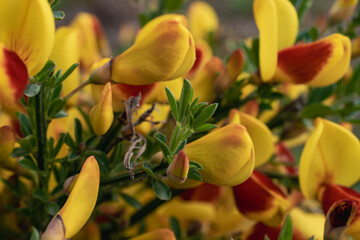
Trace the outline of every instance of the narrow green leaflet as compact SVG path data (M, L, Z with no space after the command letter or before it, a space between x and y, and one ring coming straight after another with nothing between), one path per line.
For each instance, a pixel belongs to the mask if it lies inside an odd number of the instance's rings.
M181 239L182 237L181 231L181 227L179 222L178 219L172 216L169 219L169 224L176 238L177 239Z
M120 195L124 200L126 202L133 207L138 210L139 208L140 210L141 206L140 202L136 200L136 199L129 195L122 193L120 193Z
M152 166L148 163L147 162L143 162L142 165L143 170L150 176L152 177L150 178L156 178L156 175L154 174Z
M166 87L165 89L168 101L172 112L176 121L179 121L179 115L176 101L174 96L170 90Z
M152 186L153 190L157 197L161 200L170 200L171 196L171 192L169 188L165 183L161 181L156 179L152 179Z
M31 83L27 85L25 90L24 93L27 97L32 97L36 96L39 92L41 88L41 85L35 83L33 84Z
M291 217L288 215L287 214L285 221L283 225L280 233L279 236L278 240L291 240L293 236L293 229Z
M203 132L211 130L217 127L217 125L208 123L207 123L205 124L204 124L194 129L195 132Z
M38 171L38 168L32 160L28 158L24 158L20 160L19 160L18 164L23 167L34 171Z
M40 239L38 230L37 230L34 226L31 234L30 239L31 240L39 240Z
M217 108L218 104L217 103L213 103L215 104L212 104L207 107L200 113L198 117L196 117L194 122L193 127L195 129L197 128L208 121L212 116L215 112Z
M62 11L53 11L54 19L57 20L61 20L65 17L65 13Z

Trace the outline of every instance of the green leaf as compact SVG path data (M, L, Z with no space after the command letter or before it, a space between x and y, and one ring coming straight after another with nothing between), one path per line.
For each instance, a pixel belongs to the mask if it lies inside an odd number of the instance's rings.
M152 186L153 190L157 197L161 200L170 200L171 196L171 192L169 188L165 183L161 181L156 179L152 179Z
M190 107L191 102L193 95L193 91L192 87L190 83L187 79L184 79L183 84L179 105L179 119L180 121L185 118Z
M189 169L200 170L204 169L203 168L201 164L197 162L191 161L189 163Z
M334 110L331 108L322 104L323 103L314 103L305 107L302 112L301 115L303 118L312 118L326 116L334 114Z
M55 86L59 85L61 83L76 69L79 65L80 64L76 63L74 64L68 68L66 72L59 78L57 80L55 84Z
M315 239L314 235L309 238L307 239L310 240L314 240Z
M143 170L150 176L152 177L150 178L156 178L156 176L153 172L153 168L152 167L149 163L145 162L143 162L142 165Z
M167 97L171 110L176 121L179 121L179 115L176 101L174 96L170 90L166 87L165 89Z
M136 200L136 199L129 195L122 193L120 193L120 195L124 200L127 203L131 206L138 210L142 207L141 206L140 202Z
M52 216L53 216L59 211L59 207L57 203L53 202L47 202L45 205L45 211Z
M38 230L34 227L33 226L32 232L30 238L30 240L40 240L39 234Z
M194 168L190 169L189 170L189 174L188 172L187 178L199 181L202 181L202 176L195 170L194 169Z
M48 202L49 200L46 196L44 192L40 189L35 189L32 195L33 195L33 197L42 201L43 202Z
M184 149L185 146L187 142L186 138L184 141L182 141L176 150L174 154L177 154L180 150Z
M63 110L62 110L58 112L53 116L54 119L63 118L68 116L68 113Z
M61 20L65 17L65 13L62 11L53 11L54 19L57 20Z
M66 99L59 97L61 98L56 98L50 105L48 113L49 117L51 118L56 114L59 112L65 107L66 103Z
M287 215L284 223L280 232L278 240L291 240L293 236L293 230L292 223L291 219L289 215Z
M19 121L20 125L20 129L21 133L25 136L31 135L32 133L32 127L31 123L29 119L25 114L18 112L17 114Z
M36 147L37 141L36 143L36 139L34 135L30 135L26 136L27 137L21 139L20 144L21 148L25 151L28 152L32 152L32 150Z
M194 130L195 129L207 122L212 116L215 112L217 108L218 104L216 103L214 103L205 108L199 115L195 120L193 126Z
M335 92L336 88L336 84L334 84L332 85L320 88L315 88L310 91L310 95L308 99L308 104L314 103L317 102L321 102L332 95Z
M268 236L266 235L265 234L264 240L270 240Z
M77 144L79 145L82 141L82 125L80 121L78 120L80 119L75 118L75 139Z
M55 70L56 66L54 62L50 60L48 60L44 67L41 70L36 76L36 77L39 81L40 82L44 82L48 80L51 75L52 75Z
M172 155L170 151L170 150L166 144L166 136L163 134L159 132L158 132L154 134L154 138L160 146L165 156Z
M22 158L24 159L19 160L18 164L23 167L34 171L38 171L38 167L36 165L31 159L27 158Z
M15 158L24 156L28 154L28 152L21 148L15 148L12 154L10 155Z
M51 4L51 8L53 8L61 1L59 0L54 0ZM49 2L51 2L50 0Z
M217 127L217 125L208 123L207 123L205 124L204 124L194 129L195 132L203 132L211 130Z
M182 238L181 229L179 221L175 217L171 216L169 219L169 223L170 227L174 234L176 238L176 239L180 239Z
M192 111L194 118L197 118L199 115L208 104L205 102L201 102L195 105L197 106L195 107L193 113Z
M27 85L25 90L24 93L27 97L32 97L36 96L39 92L41 88L41 85L34 83L36 84L31 83Z

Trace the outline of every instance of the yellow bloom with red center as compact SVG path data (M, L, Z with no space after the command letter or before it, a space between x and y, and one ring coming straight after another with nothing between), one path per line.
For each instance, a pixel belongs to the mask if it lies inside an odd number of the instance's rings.
M104 87L101 94L99 101L90 111L90 121L96 135L101 135L105 134L112 124L114 116L113 113L112 102L112 98L111 83L107 83Z
M255 21L259 31L259 56L260 72L262 80L267 81L271 80L276 71L277 61L277 54L280 50L293 45L296 39L298 31L298 18L296 10L290 1L286 0L254 0L253 9Z
M100 175L98 163L94 157L90 156L84 163L72 190L67 200L64 205L51 221L48 226L42 237L42 240L47 240L71 238L83 227L89 218L95 206L97 199L100 181Z
M195 1L190 4L188 12L189 26L190 30L194 37L196 41L199 39L206 39L211 34L216 33L219 27L219 22L218 17L215 11L212 6L207 3L203 1Z
M315 128L305 145L300 159L299 174L300 188L305 197L310 198L316 198L320 189L323 184L330 183L346 186L350 186L356 183L360 177L360 172L357 170L360 169L360 144L358 139L349 131L340 125L324 119L318 118L315 122Z
M204 182L205 182L217 185L232 186L237 185L245 181L251 174L254 168L255 159L253 143L245 127L239 124L232 123L208 134L201 138L186 145L184 151L189 160L197 162L203 166L203 170L199 171L202 176Z
M125 52L111 60L111 61L94 71L90 78L90 81L97 84L112 81L119 83L123 83L131 85L148 85L160 81L165 81L174 79L180 77L190 70L195 60L195 45L191 34L182 24L174 20L165 20L157 25L142 39L137 42Z

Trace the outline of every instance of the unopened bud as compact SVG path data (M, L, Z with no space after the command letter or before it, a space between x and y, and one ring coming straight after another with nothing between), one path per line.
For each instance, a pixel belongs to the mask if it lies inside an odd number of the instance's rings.
M326 240L341 239L343 235L349 226L356 214L358 209L356 202L352 200L339 200L332 205L327 213L326 218L325 224L324 239Z
M77 179L78 175L79 174L72 176L66 179L63 185L63 190L68 196L72 190L75 183Z
M90 83L99 85L103 85L109 82L112 82L111 77L111 72L112 62L112 58L111 60L101 65L95 69L92 73L89 78Z
M336 0L330 10L330 24L335 24L344 20L352 15L353 15L354 12L356 8L358 1L359 0Z
M184 151L181 150L167 169L167 175L170 180L176 183L181 184L187 179L187 177L189 170L189 161Z

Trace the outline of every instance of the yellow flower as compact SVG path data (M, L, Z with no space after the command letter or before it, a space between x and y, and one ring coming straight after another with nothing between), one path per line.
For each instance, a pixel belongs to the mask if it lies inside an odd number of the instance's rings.
M133 240L176 240L176 238L172 231L168 229L157 229L144 234L142 234L136 237L130 239Z
M42 237L42 240L47 240L71 238L83 227L89 218L95 206L97 199L100 181L100 175L98 163L94 157L90 156L84 163L72 190L67 200L64 205L51 221L48 226Z
M131 85L148 85L160 81L165 81L174 79L180 77L190 70L195 60L195 46L191 33L181 24L174 20L165 20L157 25L142 39L137 42L125 52L111 60L111 61L94 71L90 78L90 82L100 84L111 81L118 83L123 83Z
M186 145L184 151L190 161L194 161L199 163L203 166L203 170L200 171L204 182L205 182L217 185L232 186L237 185L245 181L251 174L254 168L255 158L253 144L249 135L244 126L234 123L228 125L210 133L199 139Z
M305 145L300 159L299 174L300 188L305 197L310 198L316 198L320 188L323 184L330 183L339 184L345 186L350 186L356 183L360 177L360 172L357 170L360 169L360 144L358 139L349 131L340 125L324 119L318 118L315 122L315 128Z
M330 10L330 24L335 24L344 20L352 15L353 15L354 12L356 8L358 1L359 0L335 0Z

